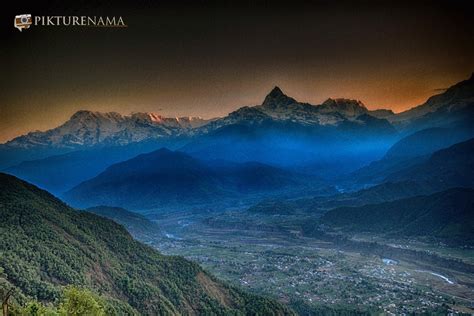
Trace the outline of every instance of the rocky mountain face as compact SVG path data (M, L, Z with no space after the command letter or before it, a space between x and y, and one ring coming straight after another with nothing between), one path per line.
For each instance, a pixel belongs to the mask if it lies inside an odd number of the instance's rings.
M275 87L266 97L261 105L250 107L242 107L223 118L215 120L207 120L197 117L167 118L154 113L133 113L129 116L113 112L105 113L81 110L72 115L70 119L61 126L44 132L36 131L16 138L6 143L7 146L17 148L49 147L68 148L89 147L97 145L121 145L153 139L183 135L205 134L223 126L234 124L239 122L256 123L268 120L289 121L304 125L327 125L336 126L345 121L352 121L358 123L365 124L357 117L371 113L360 101L345 99L329 99L317 106L299 102L283 93L280 88Z
M7 146L21 148L44 147L48 146L70 148L89 147L101 144L106 145L122 145L147 140L180 135L188 133L193 129L201 126L207 123L208 121L198 117L166 118L154 113L134 113L128 116L113 112L105 113L81 110L73 114L69 120L59 127L43 132L32 132L26 135L14 139L6 143Z
M474 72L469 79L460 82L448 88L445 92L431 97L423 104L388 118L390 122L401 127L420 129L417 125L424 128L429 127L446 125L446 119L451 115L458 119L463 120L465 115L459 117L454 114L459 113L465 114L467 112L472 113L474 106Z
M305 126L337 126L345 121L349 121L364 124L357 118L362 115L371 113L360 101L347 99L329 99L319 105L312 105L308 103L302 103L284 94L280 87L275 87L265 98L261 105L250 107L243 107L231 113L226 117L218 119L200 129L205 132L209 132L223 126L240 123L242 122L256 124L266 121L293 122Z
M362 102L356 100L344 99L328 99L320 105L313 105L306 103L301 103L292 98L285 95L279 87L275 87L266 97L261 105L255 108L259 110L273 118L277 119L298 121L302 123L311 123L323 125L334 124L344 119L349 119L358 117L369 112Z
M397 133L393 126L386 120L371 115L369 110L359 101L344 99L329 99L318 106L299 102L283 93L280 88L275 87L265 98L261 105L241 108L198 129L196 135L200 136L193 139L180 150L202 159L209 157L236 162L255 161L283 167L311 168L315 174L324 169L333 173L335 164L345 160L352 162L345 165L355 171L362 163L379 158L391 144Z
M318 106L300 102L284 94L277 86L266 96L260 105L242 107L224 117L210 120L194 117L168 118L152 113L135 113L128 115L87 111L79 111L61 126L43 132L35 131L0 145L0 169L4 170L25 161L34 161L79 150L99 148L121 147L132 144L153 143L152 146L142 146L145 152L162 147L182 150L202 158L211 157L239 162L256 160L265 163L288 164L297 159L309 164L321 159L334 161L335 154L341 160L357 161L355 168L382 157L386 150L403 137L428 128L466 128L473 124L474 76L451 87L441 94L431 97L425 104L397 115L388 110L368 110L361 101L346 99L328 99ZM118 161L110 161L103 162L109 165ZM274 153L275 148L281 149Z
M206 120L199 117L189 117L171 118L152 113L133 113L129 115L123 115L114 112L104 113L83 110L75 113L69 120L59 127L44 132L36 131L16 138L4 144L10 148L54 147L75 148L100 144L109 145L120 145L152 139L181 135L192 135L209 133L223 126L244 122L249 123L257 123L270 120L292 122L303 125L322 126L338 126L346 122L351 122L364 126L367 122L358 118L368 115L377 119L386 120L398 128L402 129L417 123L426 127L426 119L437 126L441 125L439 115L445 117L460 111L472 110L474 101L474 74L468 79L458 83L449 88L443 93L431 97L423 104L401 113L395 114L389 110L368 110L361 101L340 98L328 99L318 106L300 102L284 94L280 87L275 87L265 98L261 105L250 107L242 107L225 117L211 120Z

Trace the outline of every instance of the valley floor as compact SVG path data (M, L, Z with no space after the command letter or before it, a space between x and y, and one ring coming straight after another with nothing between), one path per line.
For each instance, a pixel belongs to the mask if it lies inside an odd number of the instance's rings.
M422 259L408 260L386 257L346 246L342 247L326 239L303 237L297 228L280 223L291 223L291 219L278 217L270 219L241 211L194 215L183 213L168 214L162 217L154 216L165 236L149 236L145 242L170 255L180 255L199 263L205 268L222 279L257 293L268 295L288 304L301 314L310 314L329 310L352 311L356 313L373 313L384 312L388 314L421 313L425 312L445 314L450 311L470 314L474 312L472 303L474 299L474 274L470 271L433 264ZM472 250L463 250L416 243L412 245L402 240L399 245L390 240L390 246L422 249L428 253L435 251L441 255L456 260L460 258L469 265L473 263ZM358 236L361 242L374 237Z

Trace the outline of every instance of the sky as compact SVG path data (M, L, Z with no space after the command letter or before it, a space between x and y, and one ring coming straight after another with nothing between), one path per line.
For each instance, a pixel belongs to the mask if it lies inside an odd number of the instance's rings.
M61 1L50 1L47 5L22 1L14 4L16 8L2 10L0 53L0 143L33 130L45 130L60 125L78 110L115 111L124 114L135 112L154 112L167 116L199 116L207 118L222 116L242 106L260 104L273 86L278 86L288 95L300 101L318 104L329 98L341 97L360 100L370 109L386 108L399 112L423 103L430 96L470 76L474 69L474 33L466 1L316 1L312 2L296 1L151 1L140 0L127 2L110 1L77 1L74 8ZM24 13L35 15L95 15L122 16L128 28L58 27L34 27L20 32L13 27L13 16Z

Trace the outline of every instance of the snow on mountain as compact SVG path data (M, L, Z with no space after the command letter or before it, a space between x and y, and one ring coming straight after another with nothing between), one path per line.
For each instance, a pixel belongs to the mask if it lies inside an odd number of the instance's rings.
M75 148L100 144L109 145L121 145L151 139L174 136L206 134L224 126L241 123L250 124L258 124L267 120L292 122L306 126L339 126L347 123L360 126L377 123L395 124L400 129L411 124L417 124L424 128L440 125L439 121L460 110L469 109L474 102L474 73L470 79L461 82L449 88L443 93L429 98L427 102L417 107L399 114L395 114L389 110L368 110L361 101L341 98L333 99L328 99L318 106L300 102L284 94L280 87L275 87L265 98L261 105L242 107L222 118L207 120L197 117L186 117L174 118L164 117L155 113L133 113L129 116L113 112L105 113L89 111L77 111L69 120L59 127L44 132L36 131L16 138L3 145L12 148ZM422 118L426 122L418 123Z
M390 120L396 123L408 123L433 113L441 111L446 113L450 113L472 107L474 103L474 72L469 79L460 82L450 87L443 93L430 97L425 103L391 117Z
M274 119L281 120L288 120L306 125L337 125L344 121L356 121L359 116L370 113L361 101L346 99L328 99L320 105L314 105L299 102L292 98L285 95L280 88L275 87L267 96L262 104L256 108Z
M366 114L369 112L365 106L361 101L341 98L333 99L329 98L321 104L318 108L318 113L332 113L337 112L347 117L357 117L361 115Z
M382 109L375 109L377 110L373 110L369 111L369 114L377 118L390 119L391 117L396 115L392 110Z
M298 123L303 125L336 126L343 122L348 121L357 122L363 124L364 121L357 120L359 116L370 114L370 113L361 101L346 99L329 99L320 105L312 105L308 103L299 102L283 93L279 87L275 87L265 98L261 105L250 107L243 107L231 113L226 117L217 120L203 127L201 130L207 132L222 126L233 124L240 122L251 123L259 123L265 120L288 121Z
M337 125L345 121L357 121L357 117L369 112L360 101L344 99L329 99L322 104L317 106L306 103L302 103L284 94L280 88L275 87L266 97L261 105L250 107L242 107L223 118L215 120L206 120L199 117L182 117L176 118L164 117L155 113L133 113L129 115L124 115L114 112L105 113L82 110L72 115L70 119L60 126L44 132L36 131L16 138L7 143L8 147L23 148L52 147L61 148L73 148L94 146L99 144L106 145L122 145L140 141L165 137L185 135L204 134L223 126L244 122L250 124L260 123L265 120L290 121L305 125Z
M199 127L207 123L207 120L197 117L167 118L154 113L133 113L127 116L114 112L103 113L91 111L81 110L72 115L70 119L60 126L44 132L36 131L16 138L6 143L9 147L25 148L50 146L55 147L72 148L84 146L88 147L100 144L115 145L121 145L144 140L170 136L176 136L188 133L192 129Z

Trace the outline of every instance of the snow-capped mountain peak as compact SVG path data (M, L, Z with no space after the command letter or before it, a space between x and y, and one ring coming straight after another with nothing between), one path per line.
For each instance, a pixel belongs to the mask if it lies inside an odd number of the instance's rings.
M207 123L208 121L201 118L190 117L176 118L167 118L155 113L138 112L128 115L124 115L114 112L100 112L84 110L80 110L73 114L67 122L53 129L42 132L32 132L9 141L7 145L21 148L42 147L51 146L61 148L75 148L80 146L84 146L88 147L100 144L115 145L121 145L148 139L155 139L163 137L175 136L188 133L191 130Z
M265 98L262 104L263 109L264 108L273 109L280 108L284 108L292 104L294 104L298 102L294 99L285 95L279 87L275 86L271 91Z

